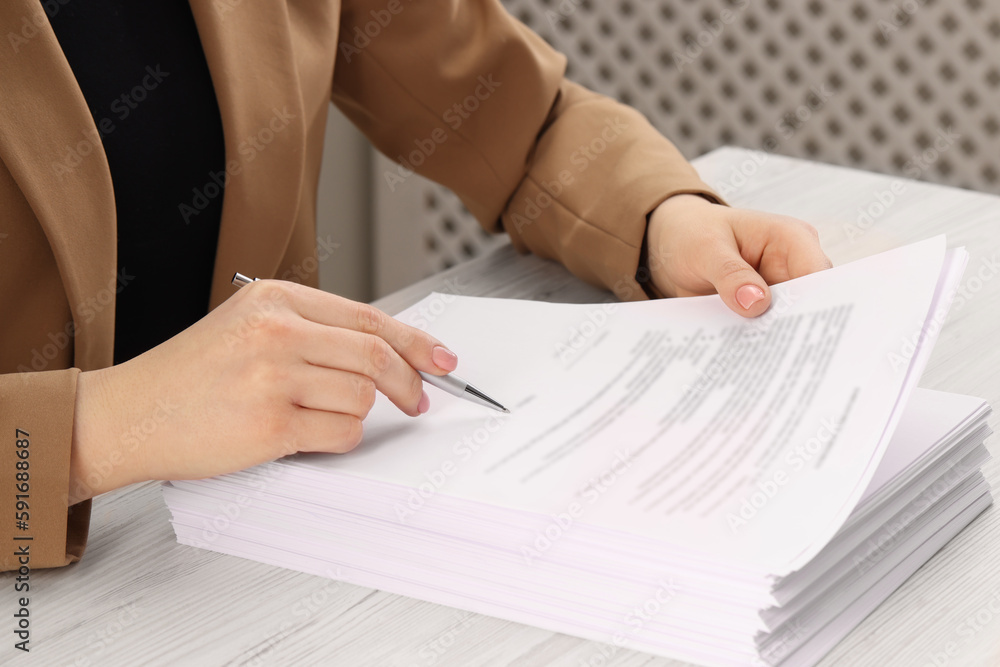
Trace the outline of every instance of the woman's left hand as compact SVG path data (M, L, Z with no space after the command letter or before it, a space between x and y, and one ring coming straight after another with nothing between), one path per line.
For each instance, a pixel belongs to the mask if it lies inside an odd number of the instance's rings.
M811 225L791 217L717 205L698 195L681 194L666 200L651 213L647 234L647 262L654 286L667 296L690 296L718 293L730 309L743 316L754 317L764 313L771 304L770 285L829 268L833 266L821 248L817 232Z

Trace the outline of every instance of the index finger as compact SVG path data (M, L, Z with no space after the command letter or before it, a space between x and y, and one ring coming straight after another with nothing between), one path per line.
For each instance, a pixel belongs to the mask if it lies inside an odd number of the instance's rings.
M403 323L371 305L350 300L330 293L293 283L287 283L291 306L305 319L328 326L350 329L382 338L413 368L441 376L454 370L457 365L457 356L434 337L421 330Z
M732 223L744 257L757 270L769 286L829 268L833 265L821 247L818 233L814 227L794 217L749 210L739 210Z
M790 236L791 247L789 247L787 257L787 266L789 278L792 279L827 269L832 268L832 263L823 250L819 241L819 237L814 228L797 220L797 232Z

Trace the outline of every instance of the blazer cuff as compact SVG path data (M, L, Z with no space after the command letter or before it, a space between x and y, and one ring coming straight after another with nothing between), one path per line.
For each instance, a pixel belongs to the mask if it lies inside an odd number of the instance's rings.
M69 479L78 368L54 371L0 374L0 478L3 482L0 492L0 515L5 518L0 529L0 570L16 570L25 565L33 569L63 566L80 559L84 553L89 525L91 504L89 500L69 508ZM27 483L26 489L14 485Z
M560 261L575 275L592 284L605 287L622 300L639 300L651 297L642 284L648 282L648 272L640 262L648 215L663 201L676 194L699 194L714 202L722 202L668 139L659 133L638 111L565 81L538 143L527 173L505 208L500 220L516 249Z

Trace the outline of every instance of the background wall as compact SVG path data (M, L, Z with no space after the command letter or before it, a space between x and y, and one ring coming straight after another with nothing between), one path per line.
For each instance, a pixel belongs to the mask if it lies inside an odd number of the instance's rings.
M504 0L509 10L569 57L568 77L640 109L689 159L726 143L761 150L761 160L772 152L991 192L1000 192L1000 3L983 0L857 0ZM364 146L332 121L324 177L348 171L356 186L324 182L324 196L337 205L320 206L324 222L343 235L342 264L323 267L324 287L340 293L377 296L484 251L497 239L487 239L453 194L416 176L391 192L382 177L389 164L381 155L368 161L369 178L329 162L359 155ZM735 172L713 185L725 195L753 175ZM860 219L845 221L845 234L852 224L865 224ZM362 192L366 202L351 203Z
M373 219L372 190L369 174L374 152L367 141L336 108L331 105L320 177L317 216L317 235L319 239L319 278L321 288L353 300L368 301L373 298Z

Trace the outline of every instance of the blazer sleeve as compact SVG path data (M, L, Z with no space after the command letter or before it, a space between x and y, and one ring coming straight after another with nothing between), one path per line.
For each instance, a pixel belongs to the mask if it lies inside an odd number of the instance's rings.
M90 516L90 500L68 508L70 459L78 368L56 371L0 374L0 478L3 490L0 494L0 538L3 542L0 558L0 571L19 570L23 575L32 569L62 566L80 559L85 548Z
M675 147L637 111L564 79L565 58L505 11L498 0L439 0L432 2L396 0L344 0L333 86L333 101L383 153L400 163L396 171L383 174L385 185L393 191L413 170L452 189L488 231L506 230L517 250L558 260L582 280L610 289L623 301L647 297L643 284L649 277L639 268L648 214L667 197L690 192L722 203Z

